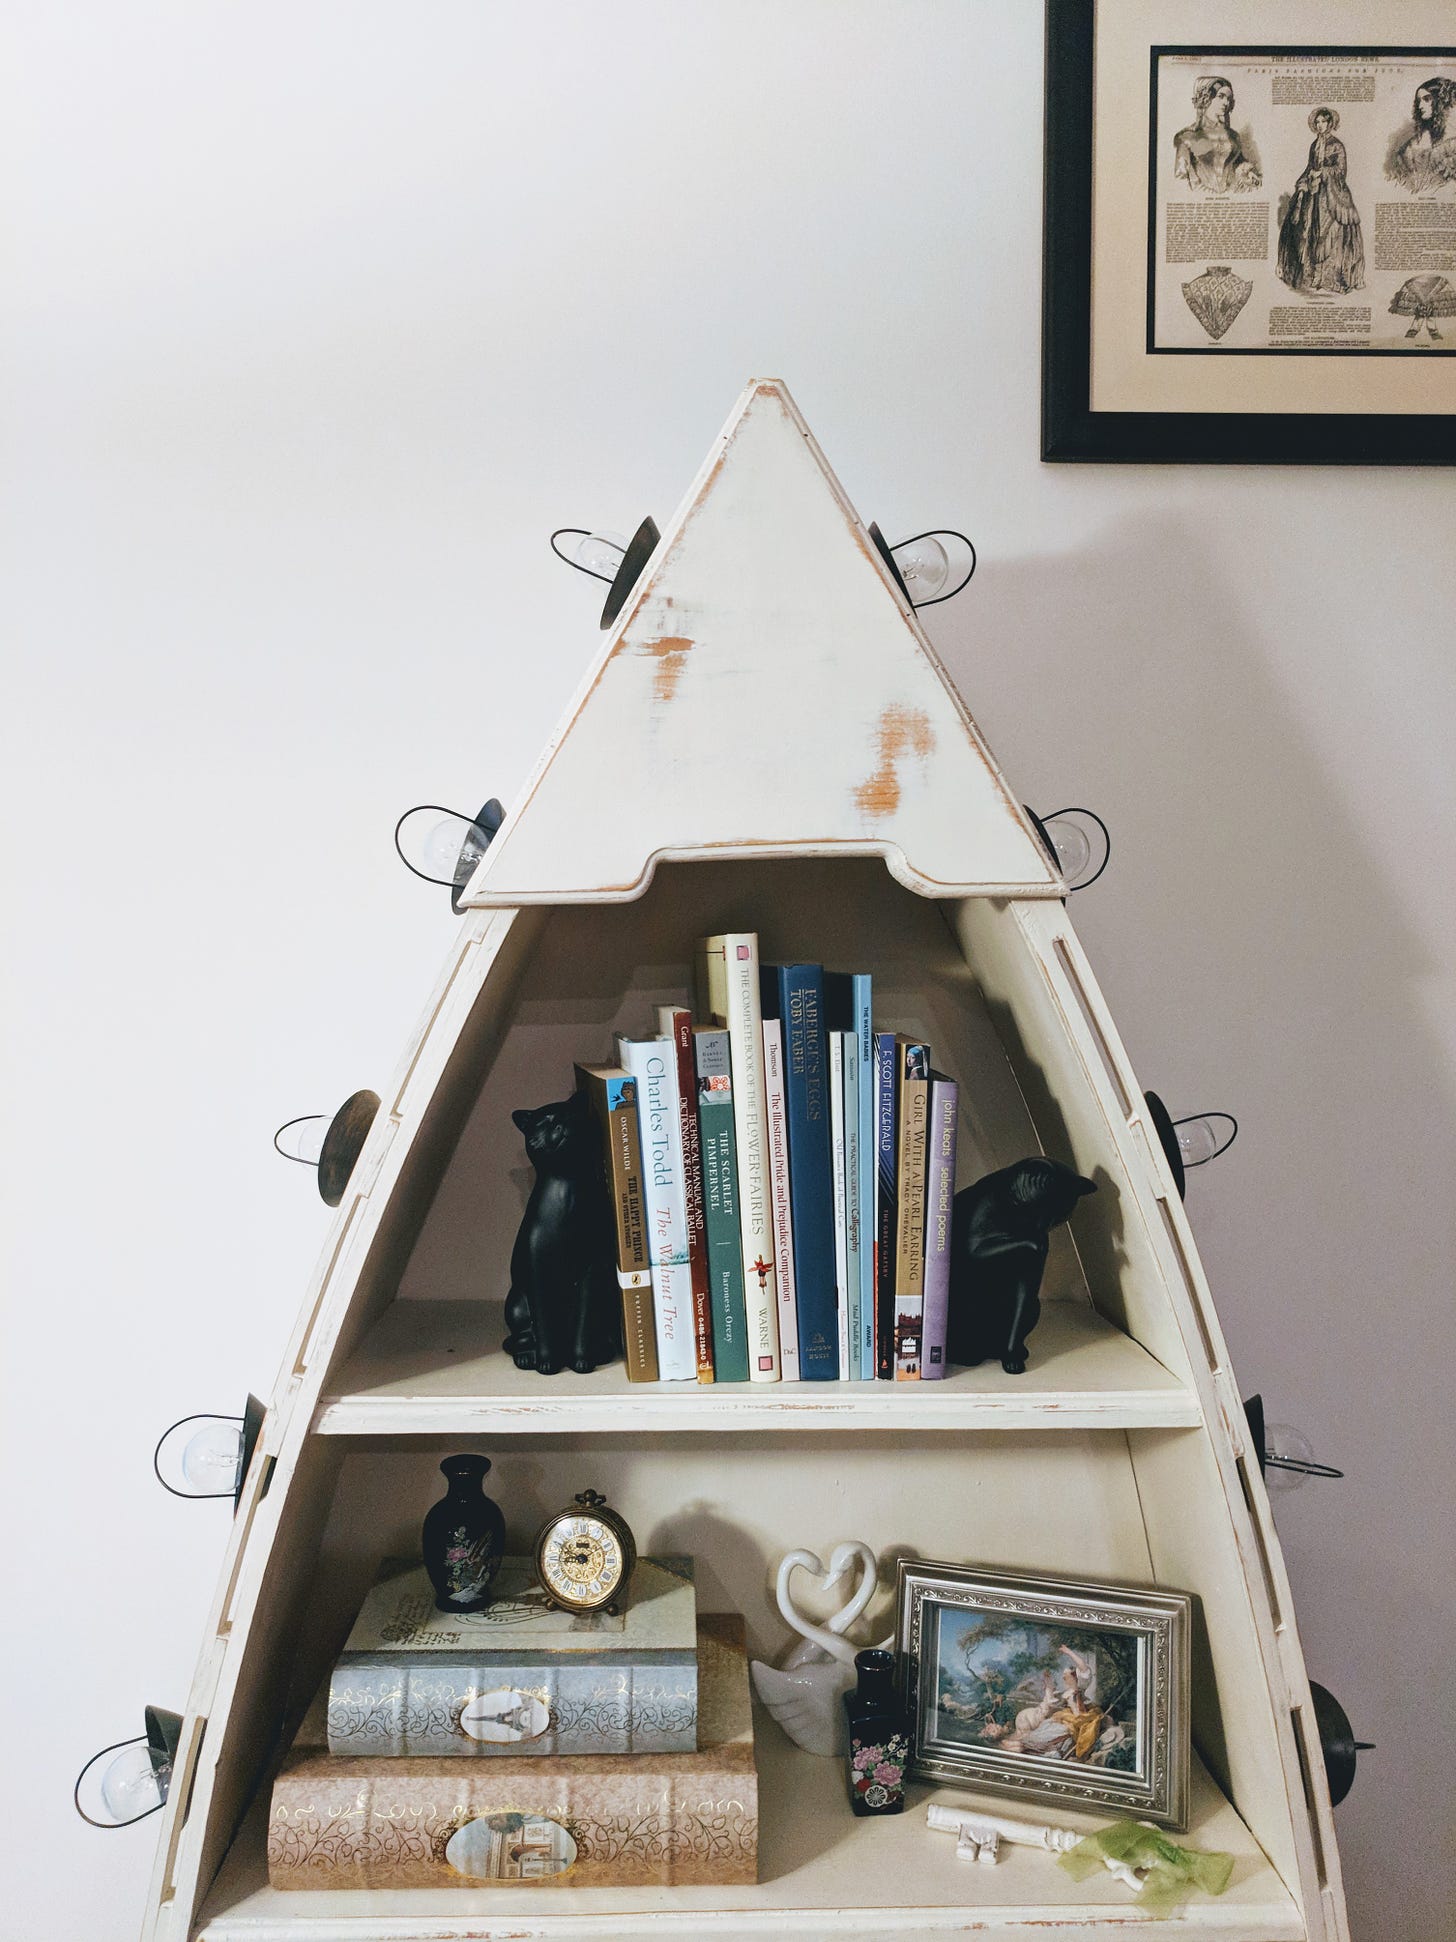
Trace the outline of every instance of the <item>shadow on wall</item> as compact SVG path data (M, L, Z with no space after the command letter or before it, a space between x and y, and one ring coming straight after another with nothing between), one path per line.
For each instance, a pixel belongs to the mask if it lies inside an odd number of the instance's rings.
M1227 584L1185 526L1165 518L1114 528L1092 554L985 564L966 596L927 618L941 656L1014 784L1039 811L1087 802L1108 818L1116 847L1107 877L1070 906L1141 1080L1187 1111L1229 1106L1243 1121L1241 1141L1207 1175L1190 1175L1189 1209L1243 1391L1263 1389L1272 1419L1298 1422L1348 1478L1275 1500L1310 1672L1340 1696L1360 1736L1377 1742L1337 1820L1354 1934L1386 1933L1391 1864L1399 1855L1409 1937L1440 1932L1449 1904L1430 1863L1450 1785L1444 1752L1429 1731L1429 1676L1444 1659L1441 1608L1450 1606L1449 1442L1452 1296L1449 1265L1456 1251L1447 1181L1456 1144L1456 1100L1418 994L1433 966L1362 838L1350 789L1312 748L1267 660L1247 591ZM1341 649L1310 638L1311 678L1339 681Z

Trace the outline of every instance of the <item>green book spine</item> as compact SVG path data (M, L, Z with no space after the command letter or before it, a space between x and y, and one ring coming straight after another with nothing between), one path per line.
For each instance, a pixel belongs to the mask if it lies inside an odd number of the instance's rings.
M703 1198L708 1260L715 1377L717 1381L747 1381L750 1374L736 1158L736 1139L728 1030L708 1026L693 1031L703 1179Z

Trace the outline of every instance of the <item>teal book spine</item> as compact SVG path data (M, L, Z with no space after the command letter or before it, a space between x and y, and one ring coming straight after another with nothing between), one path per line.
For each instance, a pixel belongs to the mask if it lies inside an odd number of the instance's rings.
M726 1029L707 1027L693 1030L696 1077L715 1378L717 1382L750 1380L736 1156L736 1141L729 1034Z

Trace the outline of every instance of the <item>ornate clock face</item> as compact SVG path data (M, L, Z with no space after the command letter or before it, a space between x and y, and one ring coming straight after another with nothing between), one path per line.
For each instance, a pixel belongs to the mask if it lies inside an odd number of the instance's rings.
M613 1601L622 1586L627 1562L617 1536L602 1519L589 1513L566 1513L552 1522L540 1548L540 1572L548 1590L563 1604L590 1609Z

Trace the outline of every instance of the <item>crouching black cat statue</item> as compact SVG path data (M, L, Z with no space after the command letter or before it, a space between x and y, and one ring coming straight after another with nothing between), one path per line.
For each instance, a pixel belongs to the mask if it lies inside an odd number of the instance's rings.
M1096 1184L1057 1162L1040 1156L1025 1159L988 1175L955 1195L953 1210L947 1355L951 1363L974 1364L997 1357L1009 1375L1025 1371L1027 1338L1042 1312L1038 1294L1047 1255L1049 1231L1067 1220L1081 1197L1096 1191Z
M576 1093L566 1100L511 1114L537 1172L511 1256L511 1285L504 1308L509 1333L503 1346L517 1367L549 1375L567 1367L584 1374L619 1354L621 1346L620 1298L616 1276L615 1220L605 1179L598 1126L585 1093Z

